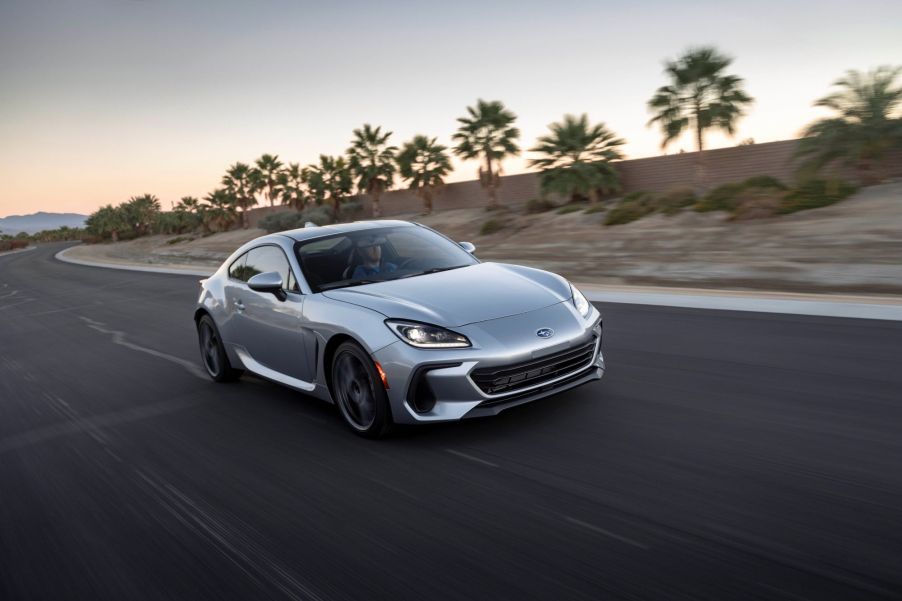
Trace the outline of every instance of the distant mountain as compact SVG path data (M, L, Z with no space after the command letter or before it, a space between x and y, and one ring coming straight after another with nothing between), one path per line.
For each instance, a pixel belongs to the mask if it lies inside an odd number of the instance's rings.
M53 213L39 212L28 215L13 215L0 219L0 233L12 235L22 232L31 234L44 230L52 230L63 226L72 227L83 227L87 216L73 213Z

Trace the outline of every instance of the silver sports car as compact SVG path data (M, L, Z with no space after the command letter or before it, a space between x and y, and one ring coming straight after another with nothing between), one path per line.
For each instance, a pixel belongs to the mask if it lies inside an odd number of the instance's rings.
M378 438L396 424L446 421L495 414L507 408L554 394L600 378L604 372L601 315L574 286L557 274L516 265L478 261L473 255L474 246L466 242L456 243L426 226L400 221L371 221L320 227L312 226L257 238L238 249L210 278L202 281L202 291L194 314L203 364L215 382L231 381L247 371L335 404L351 430L361 435Z

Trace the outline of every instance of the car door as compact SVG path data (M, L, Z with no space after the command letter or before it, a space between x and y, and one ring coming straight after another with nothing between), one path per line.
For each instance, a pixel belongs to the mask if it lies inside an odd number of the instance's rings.
M263 245L250 250L246 255L246 259L237 272L241 278L231 278L226 295L232 323L229 329L233 343L243 348L253 362L284 376L307 383L312 380L307 361L305 339L302 331L304 298L284 251L278 245ZM255 274L275 271L281 275L286 299L281 301L274 293L251 291L246 282ZM258 368L262 376L273 377ZM249 368L254 371L254 364L248 364Z

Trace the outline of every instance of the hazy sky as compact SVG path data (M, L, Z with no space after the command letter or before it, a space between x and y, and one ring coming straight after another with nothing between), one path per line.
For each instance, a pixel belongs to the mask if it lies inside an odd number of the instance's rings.
M900 1L590 2L321 2L146 0L0 0L0 216L41 210L85 212L147 192L158 195L166 208L184 194L201 197L215 187L230 162L250 161L267 151L289 161L305 163L346 150L352 129L367 121L394 131L395 144L421 132L449 143L456 119L477 97L503 100L518 116L525 149L564 113L588 113L592 120L602 121L628 141L625 152L631 158L660 154L660 133L647 127L646 101L662 82L662 63L692 45L713 44L736 59L731 69L746 80L746 90L758 100L733 140L711 134L709 146L732 145L751 136L759 143L792 137L820 112L810 107L846 69L868 69L880 64L902 64L902 5ZM453 180L474 178L475 163L457 164ZM525 158L506 162L508 174L525 170ZM667 150L693 149L688 137Z

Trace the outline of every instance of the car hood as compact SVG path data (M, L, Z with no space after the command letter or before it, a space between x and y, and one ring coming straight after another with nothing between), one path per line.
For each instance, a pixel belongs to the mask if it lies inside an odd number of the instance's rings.
M407 319L449 327L456 327L528 312L567 300L572 296L568 284L562 277L551 273L525 267L495 263L480 263L474 265L437 273L323 292L326 297L371 309L391 318Z

